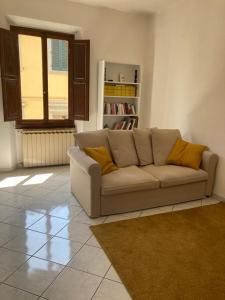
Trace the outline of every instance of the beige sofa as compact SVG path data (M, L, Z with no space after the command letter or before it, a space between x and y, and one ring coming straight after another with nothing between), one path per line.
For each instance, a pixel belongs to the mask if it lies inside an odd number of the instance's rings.
M217 155L209 151L204 151L201 165L201 169L197 170L185 167L170 165L166 165L166 159L174 144L177 138L181 137L179 130L154 129L134 129L134 131L110 130L102 130L75 134L75 142L76 146L71 147L68 152L70 159L71 187L72 192L90 217L96 217L113 214L121 213L179 203L204 198L212 194L217 163L218 159ZM87 146L92 147L105 146L111 154L114 160L119 167L118 170L102 176L100 166L98 163L84 153L82 149Z

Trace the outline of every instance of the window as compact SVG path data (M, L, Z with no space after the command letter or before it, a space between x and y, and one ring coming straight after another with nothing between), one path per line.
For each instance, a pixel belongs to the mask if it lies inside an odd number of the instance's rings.
M89 110L89 40L74 40L73 35L13 27L12 26L11 31L0 29L0 58L2 78L4 113L5 121L16 120L16 124L18 128L28 128L67 127L73 126L74 120L88 120Z
M43 61L42 52L42 42L41 37L36 36L26 35L19 34L18 38L19 48L20 75L21 94L22 106L22 120L44 120L44 108L43 85L43 70L42 59Z
M51 67L52 71L68 71L68 43L67 41L52 39L51 39L49 44L48 42L48 46L50 49L50 56L51 60L49 60L51 63Z

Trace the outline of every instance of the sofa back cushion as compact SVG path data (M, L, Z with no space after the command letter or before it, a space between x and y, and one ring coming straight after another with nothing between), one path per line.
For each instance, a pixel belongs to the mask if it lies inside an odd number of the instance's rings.
M176 142L177 139L182 137L181 136L180 131L177 129L162 129L154 128L151 130L152 138L152 144L154 163L156 165L165 165L168 156Z
M77 133L75 133L75 145L76 145L82 150L84 150L85 147L89 147L93 148L98 147L105 147L108 151L110 155L110 149L108 139L108 129L104 129L102 130L92 131Z
M125 167L133 165L138 165L138 159L135 147L133 135L132 131L126 130L109 130L108 135L110 147L114 160L118 167Z
M152 164L153 162L152 144L151 139L151 130L149 129L142 129L134 128L133 133L135 144L139 161L139 164L142 166Z

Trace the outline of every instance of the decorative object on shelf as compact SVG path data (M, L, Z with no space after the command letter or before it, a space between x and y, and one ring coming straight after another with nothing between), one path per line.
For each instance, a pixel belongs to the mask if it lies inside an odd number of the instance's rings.
M104 79L106 82L107 78L106 73L106 68L105 66L104 75Z
M134 83L137 83L138 81L138 70L135 70L134 77Z
M125 77L123 73L119 73L119 82L125 82Z

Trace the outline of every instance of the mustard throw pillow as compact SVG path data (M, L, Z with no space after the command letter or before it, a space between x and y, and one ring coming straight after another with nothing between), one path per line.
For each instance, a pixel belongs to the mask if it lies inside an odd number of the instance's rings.
M195 144L190 143L180 139L177 139L177 140L168 157L166 162L169 164L173 164L183 166L189 167L195 169L199 169L200 164L202 159L202 155L203 151L207 149L207 147L203 145Z
M101 167L102 173L102 175L109 173L118 169L116 165L113 163L112 159L107 150L105 147L98 147L92 148L88 147L84 147L84 149L85 153L99 163Z

